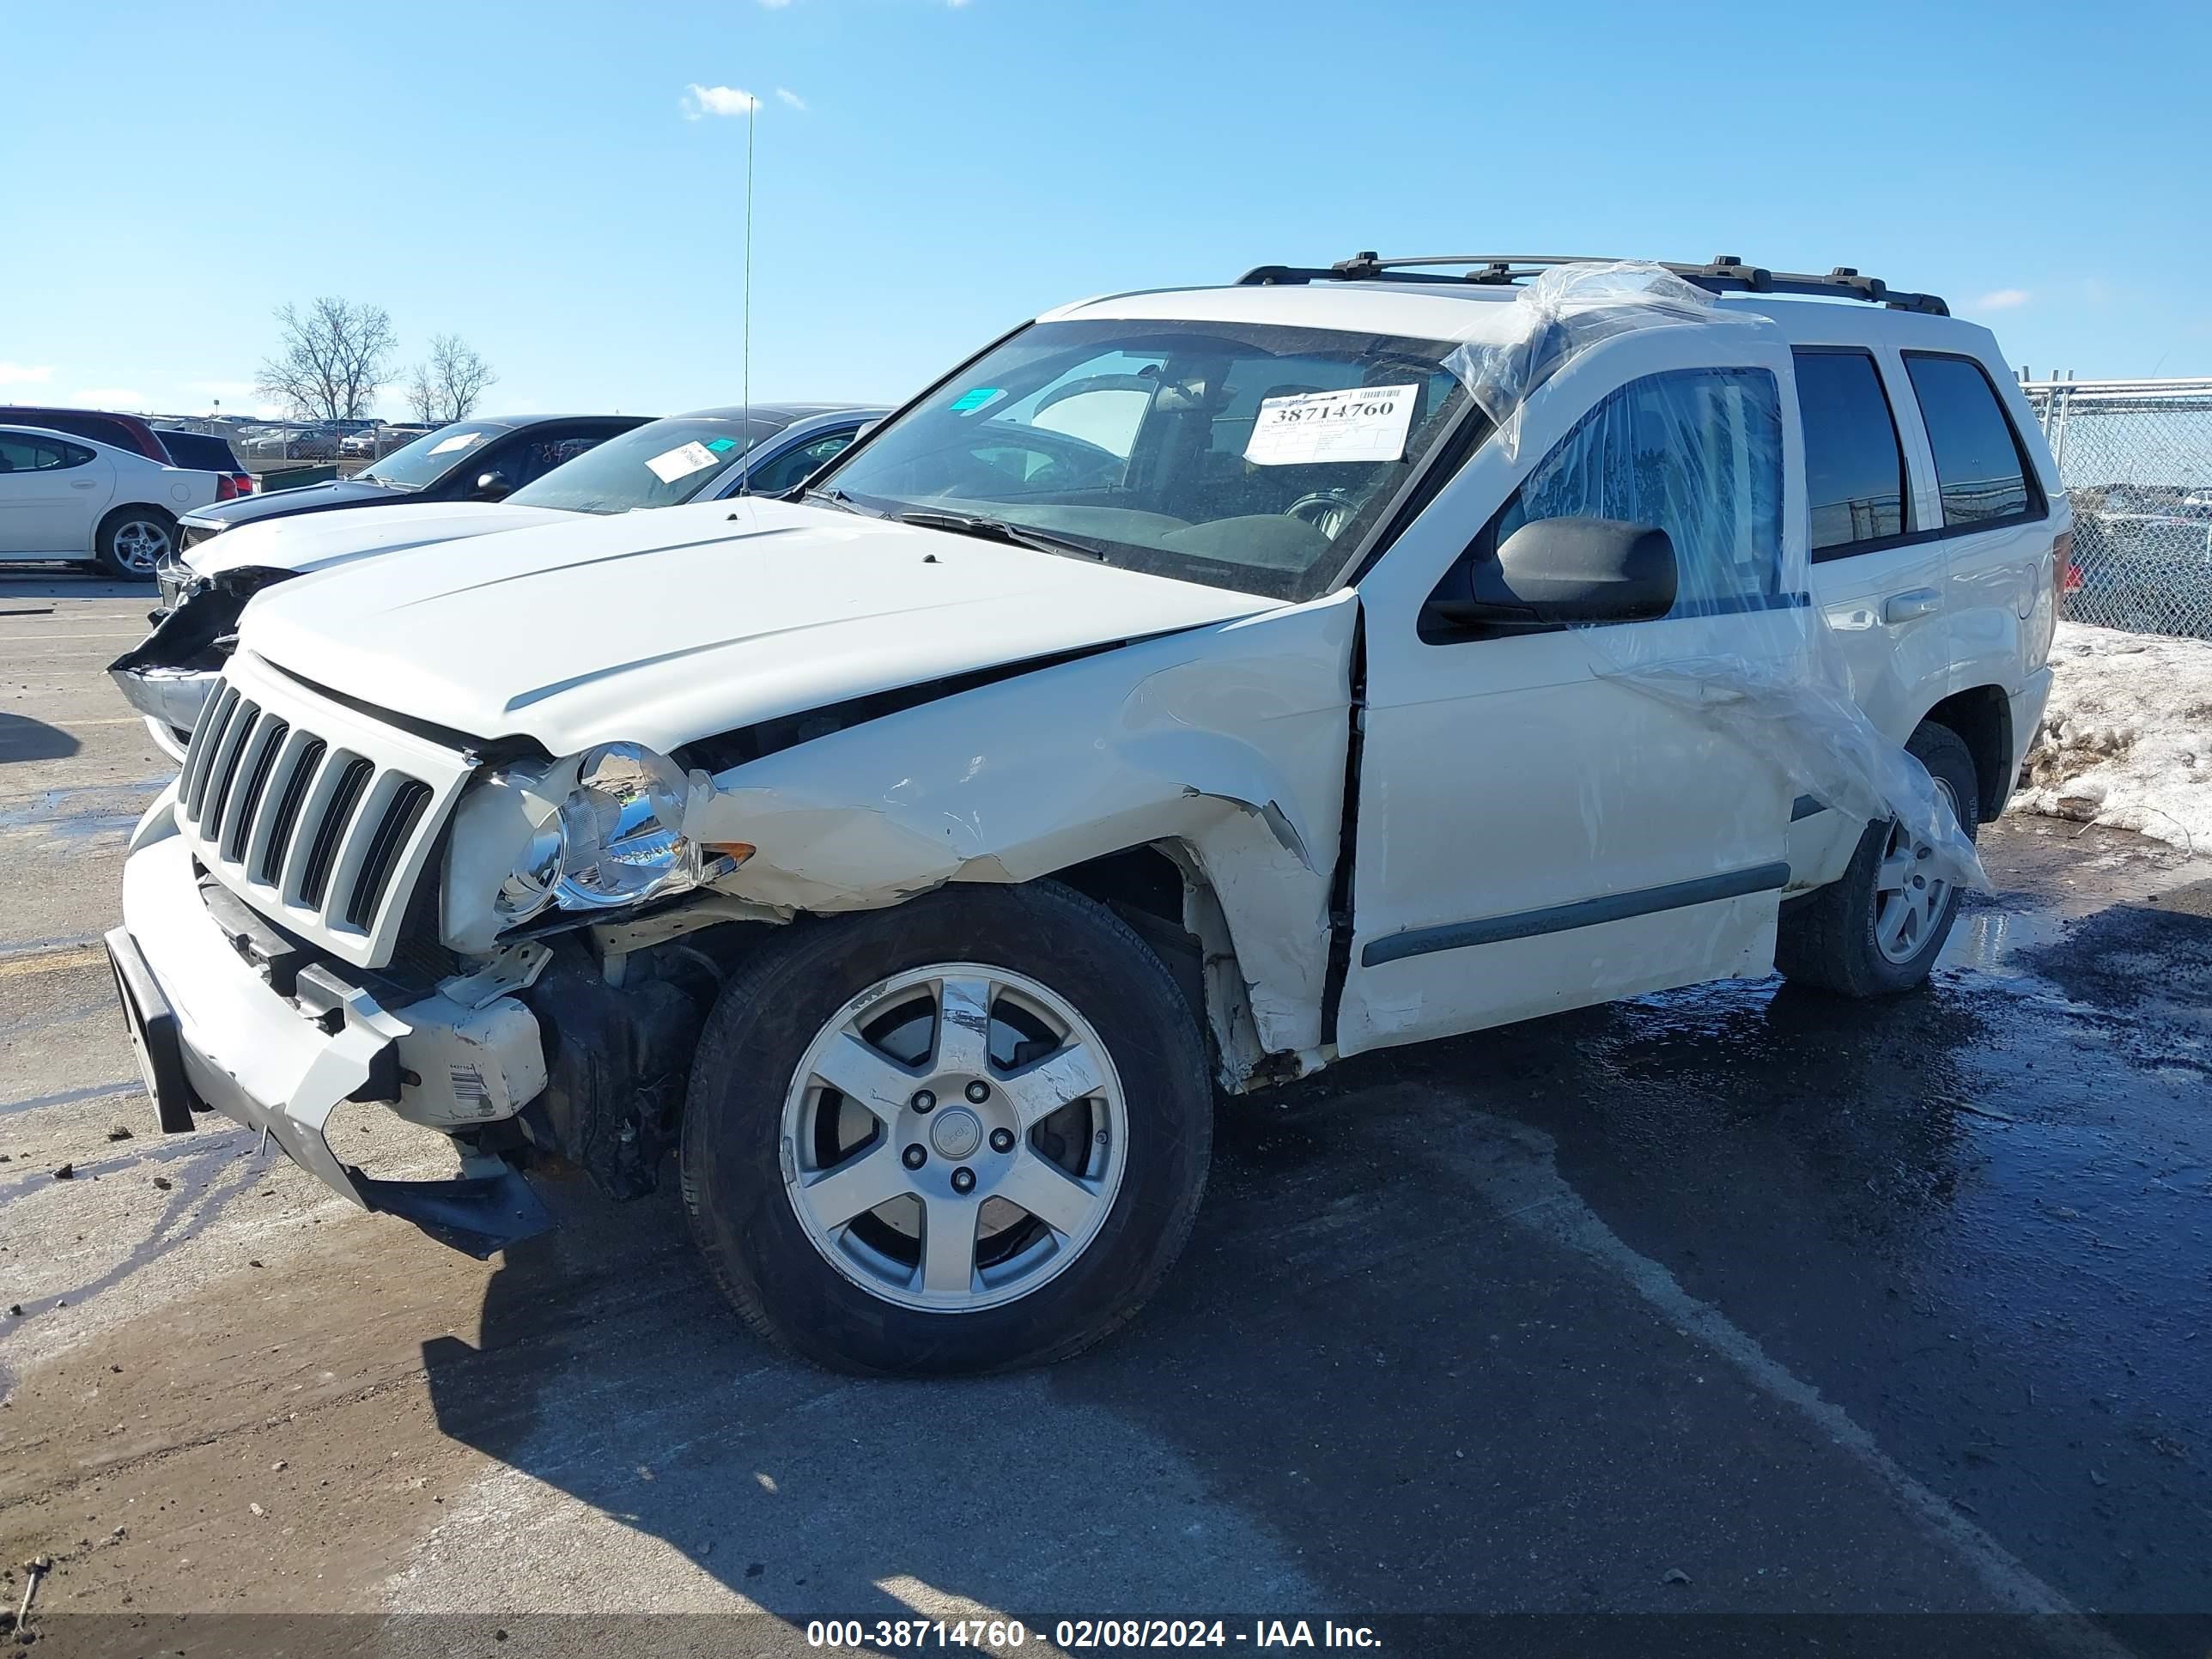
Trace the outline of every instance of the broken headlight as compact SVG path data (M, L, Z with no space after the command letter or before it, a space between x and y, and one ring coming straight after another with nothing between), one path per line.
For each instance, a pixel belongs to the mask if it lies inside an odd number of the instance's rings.
M617 743L594 747L575 760L540 769L509 768L500 781L519 786L538 802L529 837L494 902L503 924L514 926L553 906L573 910L612 909L697 885L722 859L721 848L710 856L681 831L690 782L672 760L638 744ZM574 781L555 805L546 787L570 775Z

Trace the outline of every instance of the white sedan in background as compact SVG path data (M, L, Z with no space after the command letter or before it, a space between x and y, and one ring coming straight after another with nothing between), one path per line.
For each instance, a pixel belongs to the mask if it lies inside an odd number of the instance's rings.
M0 425L0 559L90 561L112 577L148 580L177 544L178 515L236 495L228 476L165 465L132 451L35 427Z

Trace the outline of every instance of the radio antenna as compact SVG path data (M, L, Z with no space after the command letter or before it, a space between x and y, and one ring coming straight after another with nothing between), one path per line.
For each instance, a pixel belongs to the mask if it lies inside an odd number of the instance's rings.
M744 415L740 440L749 453L751 444L750 410L750 289L752 276L753 200L755 132L759 99L748 94L748 125L744 260L744 295L742 334L742 380Z

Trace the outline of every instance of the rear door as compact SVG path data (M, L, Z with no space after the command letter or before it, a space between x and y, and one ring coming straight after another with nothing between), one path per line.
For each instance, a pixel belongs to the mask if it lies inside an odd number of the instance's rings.
M1945 694L1948 665L1942 620L1948 578L1945 546L1929 518L1930 492L1914 484L1928 465L1911 414L1911 392L1895 350L1854 345L1798 345L1793 352L1804 444L1812 588L1848 675L1853 696L1879 731L1901 744L1923 714ZM1860 827L1808 799L1796 803L1790 854L1796 886L1832 880L1856 843Z
M2048 641L2053 591L2051 504L2027 445L1987 363L1971 355L1908 350L1901 355L1925 434L1932 466L1932 513L1946 555L1947 595L1942 634L1947 694L1995 684L2008 696L2021 692L2030 671L2041 667ZM2015 750L2028 734L2014 732Z
M1802 476L1788 351L1771 327L1641 328L1584 351L1522 405L1517 459L1489 442L1362 583L1367 682L1352 883L1353 938L1336 1029L1339 1050L1347 1054L1770 966L1791 794L1781 769L1680 702L1650 695L1611 672L1620 664L1721 657L1757 668L1779 655L1806 599L1784 589L1785 540L1802 537ZM1675 611L1661 621L1503 635L1440 626L1425 603L1453 558L1490 558L1500 537L1529 519L1577 516L1659 524L1674 541L1682 576Z

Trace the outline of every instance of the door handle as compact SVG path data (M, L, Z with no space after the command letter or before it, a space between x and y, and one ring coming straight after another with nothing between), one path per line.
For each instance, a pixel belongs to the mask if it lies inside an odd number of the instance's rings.
M95 488L94 480L70 480L70 487L76 489L87 490Z
M1917 588L1892 595L1886 601L1883 614L1885 623L1896 624L1929 615L1940 609L1941 595L1933 588Z

